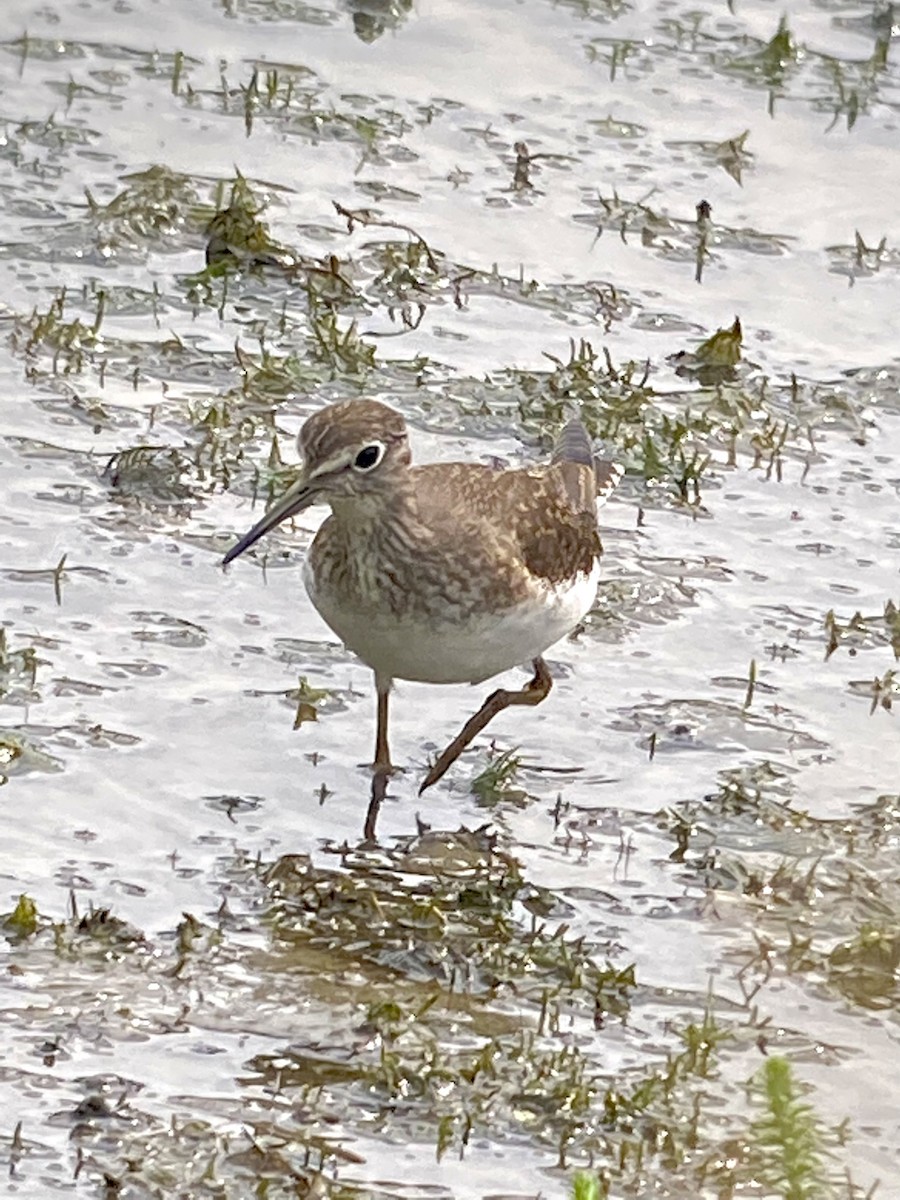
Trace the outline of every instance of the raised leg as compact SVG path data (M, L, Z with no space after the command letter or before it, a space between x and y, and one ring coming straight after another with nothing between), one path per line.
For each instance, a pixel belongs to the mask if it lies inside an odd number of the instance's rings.
M534 676L520 691L511 692L500 688L490 695L480 709L465 725L461 731L432 764L419 790L420 795L441 778L460 755L496 715L508 707L521 705L534 706L546 698L552 687L552 678L543 659L539 657L533 660Z

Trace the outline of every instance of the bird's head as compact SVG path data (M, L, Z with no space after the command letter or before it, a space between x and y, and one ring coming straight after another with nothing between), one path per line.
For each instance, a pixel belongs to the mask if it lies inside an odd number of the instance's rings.
M406 424L401 414L387 405L371 400L350 400L329 405L308 419L300 431L298 445L302 466L298 477L255 526L230 549L222 561L227 565L280 523L316 503L328 503L334 508L355 504L364 508L381 502L384 497L395 494L411 462Z

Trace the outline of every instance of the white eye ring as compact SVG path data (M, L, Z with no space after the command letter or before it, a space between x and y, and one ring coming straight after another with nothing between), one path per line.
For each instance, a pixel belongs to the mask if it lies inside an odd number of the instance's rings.
M377 467L384 457L386 447L384 443L377 441L365 445L357 454L352 463L353 469L361 473L365 473Z

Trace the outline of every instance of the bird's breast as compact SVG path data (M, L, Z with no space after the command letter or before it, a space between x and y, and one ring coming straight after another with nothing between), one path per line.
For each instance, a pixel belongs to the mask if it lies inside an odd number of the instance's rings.
M436 683L477 683L537 657L574 628L590 609L596 596L599 564L589 572L582 572L564 585L534 588L515 601L492 606L482 593L473 593L468 600L458 594L451 599L437 587L415 590L415 604L394 593L393 584L378 577L375 590L363 594L356 586L340 587L338 575L321 576L308 567L305 580L314 607L340 640L381 677Z

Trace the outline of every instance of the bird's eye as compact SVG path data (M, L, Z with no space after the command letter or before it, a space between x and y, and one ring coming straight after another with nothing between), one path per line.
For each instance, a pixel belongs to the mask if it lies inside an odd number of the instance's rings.
M382 443L373 443L363 448L357 455L353 463L354 468L360 471L368 471L378 465L384 454L385 448Z

